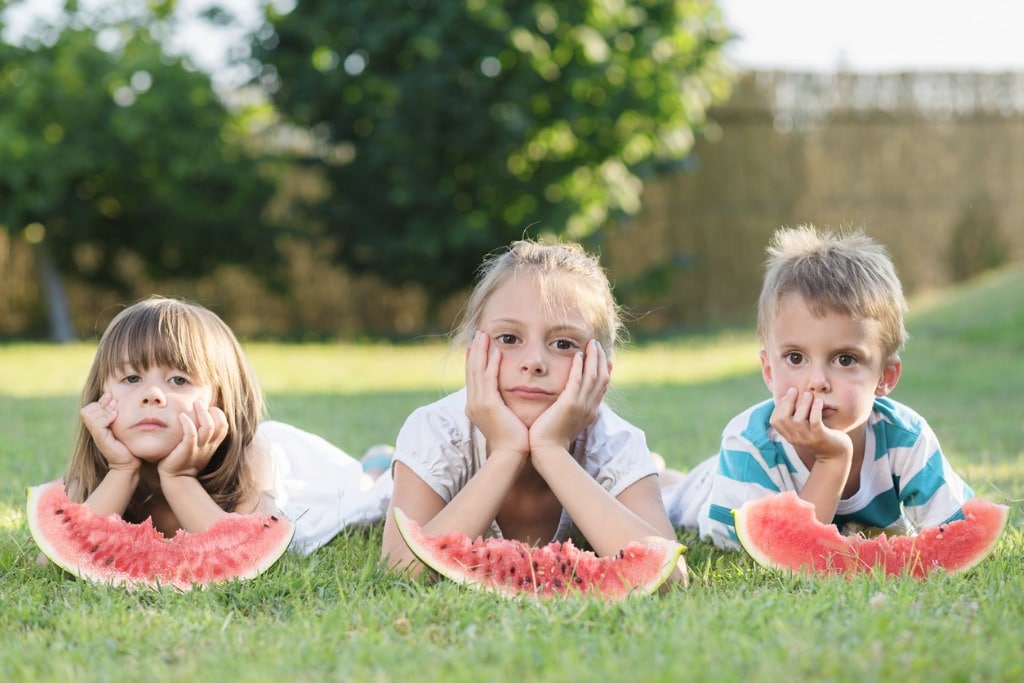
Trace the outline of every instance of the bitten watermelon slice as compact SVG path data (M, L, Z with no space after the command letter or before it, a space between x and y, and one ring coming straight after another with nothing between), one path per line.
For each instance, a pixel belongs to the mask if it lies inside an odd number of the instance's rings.
M397 528L412 552L427 566L453 581L506 596L546 599L574 595L594 595L609 600L619 600L634 595L652 594L661 586L678 566L686 578L686 565L682 555L686 547L671 540L652 536L641 542L630 543L616 557L599 557L592 552L579 549L570 541L554 542L537 548L518 541L495 538L471 538L459 532L427 537L418 524L396 507L394 513Z
M962 507L965 519L921 530L916 536L842 536L834 524L825 525L817 521L812 504L799 498L795 492L788 491L747 502L734 513L736 532L742 546L761 566L808 573L835 573L848 574L877 571L887 576L906 575L919 578L938 571L955 573L969 570L991 553L1007 523L1008 507L980 499L970 499Z
M27 508L30 531L41 551L52 561L72 574L99 583L134 587L155 588L167 585L183 590L218 582L255 577L270 567L286 550L294 533L294 525L284 517L255 514L247 515L229 514L205 531L196 534L180 531L172 538L165 538L148 519L140 524L129 523L116 515L96 515L84 504L73 504L65 494L62 481L58 480L29 489Z

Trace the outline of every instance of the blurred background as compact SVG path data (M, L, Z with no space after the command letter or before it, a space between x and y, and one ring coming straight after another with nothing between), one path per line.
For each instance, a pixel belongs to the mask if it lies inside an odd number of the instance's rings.
M620 302L631 311L633 338L752 323L767 239L779 226L800 224L863 229L890 248L909 294L944 286L1024 257L1024 52L1012 34L1023 11L1006 2L789 0L643 1L347 0L341 3L252 0L0 0L0 340L94 339L121 305L155 293L191 298L217 311L242 337L291 340L408 339L448 329L483 256L524 235L578 240L602 255Z

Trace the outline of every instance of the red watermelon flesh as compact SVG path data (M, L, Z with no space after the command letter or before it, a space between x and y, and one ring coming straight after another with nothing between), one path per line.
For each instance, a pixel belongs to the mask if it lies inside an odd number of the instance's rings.
M651 536L644 541L628 544L616 557L599 557L592 552L577 548L571 541L555 542L538 547L507 539L478 537L474 539L458 532L427 537L418 524L396 507L394 513L397 527L412 552L427 566L451 580L512 597L530 597L544 599L562 596L592 594L611 600L621 599L636 594L650 594L657 590L678 566L686 576L686 567L682 555L686 547L671 540Z
M915 536L889 536L881 534L868 539L862 535L842 536L834 524L825 525L817 521L812 504L799 498L795 492L789 491L747 502L734 513L737 535L743 548L762 566L811 573L853 573L878 571L888 576L907 575L920 578L937 571L952 573L968 571L992 552L1007 523L1008 507L981 499L969 499L962 507L965 519L922 530Z
M166 538L153 525L149 518L140 524L127 522L117 515L96 515L84 504L73 504L65 494L63 483L59 480L29 489L27 506L30 531L41 551L53 562L73 574L95 582L130 587L157 588L168 584L182 590L223 581L253 578L268 568L286 551L294 532L294 525L283 516L228 514L202 533L179 532L172 538Z

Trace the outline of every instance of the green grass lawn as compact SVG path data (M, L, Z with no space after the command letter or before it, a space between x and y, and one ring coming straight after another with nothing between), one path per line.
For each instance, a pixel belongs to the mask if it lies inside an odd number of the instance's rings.
M135 593L83 584L53 566L36 566L36 550L24 522L25 487L60 476L72 442L79 389L91 359L93 346L0 345L0 661L0 681L425 681L590 681L1024 681L1024 540L1021 510L1024 488L1024 272L1017 267L913 302L903 376L894 396L927 416L943 443L946 454L979 495L1011 506L1011 524L994 555L968 574L918 580L873 578L798 578L762 570L741 553L722 552L683 533L693 580L691 587L617 605L590 600L537 603L509 601L443 583L416 582L382 570L377 561L380 528L352 529L307 559L289 555L257 580L182 594L170 591ZM271 415L322 435L354 454L379 441L392 441L408 411L458 386L461 360L435 341L417 345L250 345L247 349L266 387ZM735 412L768 395L759 376L752 332L743 331L648 344L639 342L616 357L612 403L622 415L647 430L650 444L674 466L688 468L716 451L720 428Z

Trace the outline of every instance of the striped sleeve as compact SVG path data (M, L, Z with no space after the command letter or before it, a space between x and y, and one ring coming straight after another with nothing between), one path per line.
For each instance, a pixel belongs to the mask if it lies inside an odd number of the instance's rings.
M702 510L699 523L701 537L711 539L717 547L738 549L739 545L736 537L733 511L747 501L792 488L791 479L794 469L781 444L770 440L768 433L768 420L775 404L769 401L754 407L733 419L723 433L721 448L708 502Z
M962 504L974 496L973 491L954 470L942 452L937 437L924 419L907 407L889 399L877 399L875 408L882 418L874 427L876 438L876 453L888 455L894 485L905 516L913 527L920 528L940 525L963 517Z

